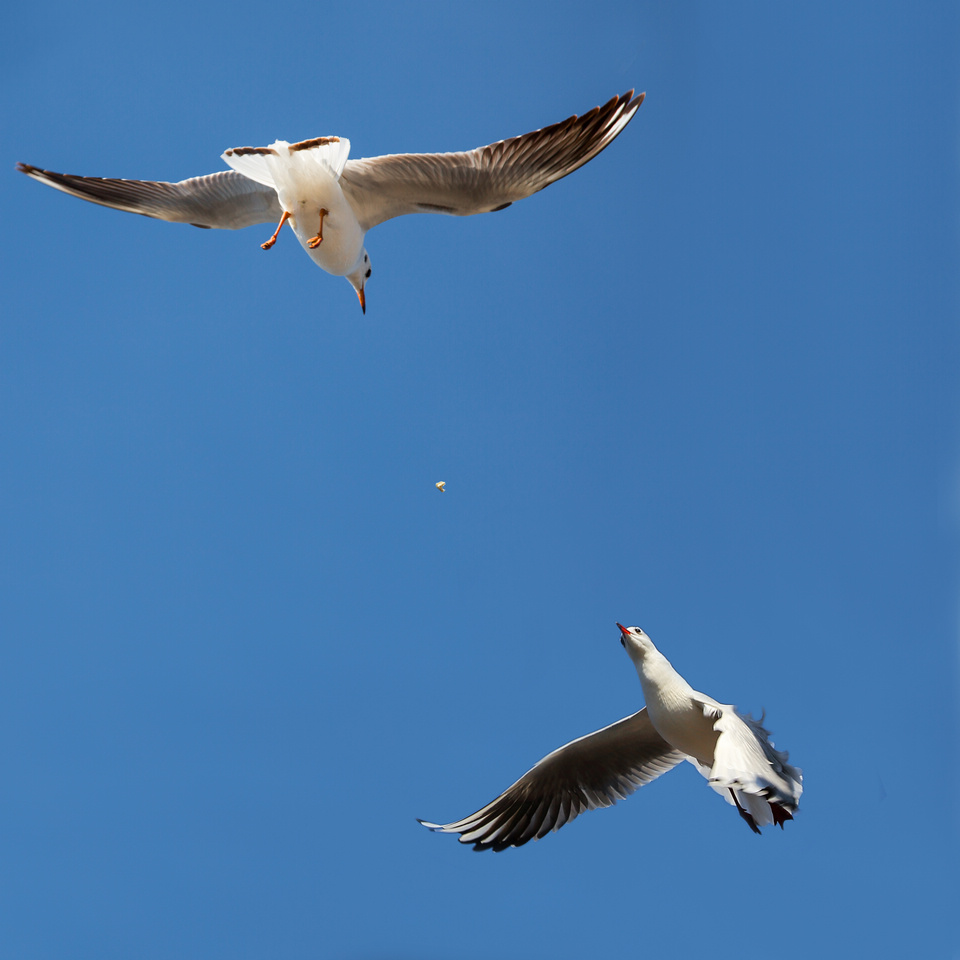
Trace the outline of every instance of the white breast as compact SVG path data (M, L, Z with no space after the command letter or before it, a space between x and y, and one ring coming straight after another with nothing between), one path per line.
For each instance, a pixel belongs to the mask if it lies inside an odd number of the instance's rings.
M278 190L281 205L290 213L293 228L301 244L314 261L327 272L341 277L355 270L362 250L364 234L337 181L321 170L307 182L298 178L296 184ZM326 210L323 220L323 242L313 249L308 247L308 241L317 236L320 225L320 209Z

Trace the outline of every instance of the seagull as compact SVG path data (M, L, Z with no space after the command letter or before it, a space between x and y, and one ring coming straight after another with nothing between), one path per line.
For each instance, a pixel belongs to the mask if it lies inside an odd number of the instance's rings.
M729 802L757 835L760 827L793 819L802 791L802 771L788 763L788 753L776 750L761 722L692 689L640 628L619 625L622 643L638 671L646 705L641 711L573 741L547 755L496 799L463 820L445 824L418 821L433 832L459 834L459 843L472 843L475 850L501 850L539 839L576 818L581 812L614 804L685 760L696 766L712 788Z
M441 492L445 492L445 481L440 481L435 484L436 488Z
M499 211L561 179L592 159L617 137L637 111L645 96L631 91L583 114L535 131L465 152L434 154L397 154L349 160L350 141L340 136L321 137L290 143L279 139L270 146L229 148L221 157L231 169L174 183L65 175L18 162L17 169L41 183L98 204L154 218L206 228L237 229L257 224L279 222L276 231L261 247L271 249L284 223L290 224L302 246L318 266L336 276L345 276L355 291L365 314L365 285L373 270L364 243L366 233L377 224L408 213L439 213L462 216Z

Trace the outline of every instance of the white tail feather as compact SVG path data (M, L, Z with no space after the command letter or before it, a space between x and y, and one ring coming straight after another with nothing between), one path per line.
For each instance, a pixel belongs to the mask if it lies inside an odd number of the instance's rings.
M268 147L256 148L243 147L227 150L221 158L237 172L261 184L278 189L291 174L310 175L310 169L318 167L335 179L339 180L350 153L350 142L347 138L327 137L291 144L286 141L276 141Z

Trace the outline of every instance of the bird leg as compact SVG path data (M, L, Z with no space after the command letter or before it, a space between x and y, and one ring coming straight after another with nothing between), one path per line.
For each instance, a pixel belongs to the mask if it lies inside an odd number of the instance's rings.
M323 221L325 216L328 215L328 210L322 207L319 212L320 216L320 223L317 235L309 240L308 240L307 245L309 249L314 249L319 246L323 239L322 235Z
M276 242L280 231L283 225L290 217L290 212L284 211L280 221L275 231L268 241L260 245L263 250L269 250Z

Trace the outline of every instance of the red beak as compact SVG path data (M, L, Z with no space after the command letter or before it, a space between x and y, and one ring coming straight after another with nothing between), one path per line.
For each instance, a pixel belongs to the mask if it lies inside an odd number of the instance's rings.
M628 629L626 628L618 622L617 622L616 626L617 625L623 634L628 634Z

